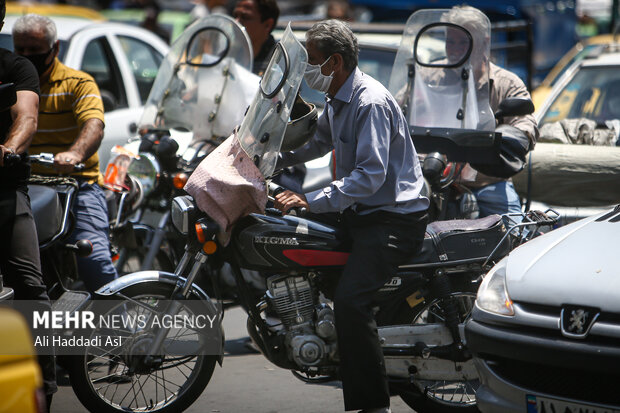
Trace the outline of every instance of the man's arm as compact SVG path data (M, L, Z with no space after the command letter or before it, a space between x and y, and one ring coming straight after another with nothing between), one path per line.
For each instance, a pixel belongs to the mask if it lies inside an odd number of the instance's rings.
M1 153L0 162L0 166L3 166L3 160L5 153L16 153L21 154L27 150L37 129L39 98L38 94L33 91L27 90L20 90L16 92L17 96L17 102L10 108L13 122L6 141L0 148Z
M519 97L532 99L523 81L515 74L506 70L496 70L495 75L494 86L497 90L497 105L504 99L510 97ZM538 126L534 116L530 114L525 116L511 117L504 118L504 123L513 126L527 134L530 141L530 148L533 148L539 136Z
M93 118L88 120L83 124L78 137L68 151L58 153L55 157L55 169L63 173L72 172L74 165L87 160L97 151L102 141L103 137L104 123L99 119Z

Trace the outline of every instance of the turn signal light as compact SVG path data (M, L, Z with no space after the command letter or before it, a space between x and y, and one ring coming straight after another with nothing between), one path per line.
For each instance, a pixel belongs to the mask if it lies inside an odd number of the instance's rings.
M197 238L200 243L205 243L206 241L205 229L201 223L199 222L198 221L195 225L195 230Z
M210 255L216 252L217 250L217 243L211 240L203 244L203 252L204 250L205 254Z
M188 179L188 175L185 173L182 172L175 174L173 178L173 186L177 189L182 189L185 185Z

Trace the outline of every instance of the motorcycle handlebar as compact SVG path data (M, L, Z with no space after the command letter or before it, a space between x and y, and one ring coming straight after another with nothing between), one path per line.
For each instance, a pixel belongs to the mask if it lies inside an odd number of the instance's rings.
M21 157L19 154L11 153L5 153L3 159L3 163L5 167L12 167L14 166L21 161Z
M48 167L53 167L54 163L54 155L50 153L42 153L37 155L30 155L29 158L32 162ZM84 171L85 167L84 163L79 163L73 166L73 172L79 172Z
M268 187L268 200L274 201L275 196L287 189L273 182L269 182ZM294 207L289 210L290 214L295 216L302 217L306 215L308 211L306 207ZM274 210L273 208L269 208L270 212Z

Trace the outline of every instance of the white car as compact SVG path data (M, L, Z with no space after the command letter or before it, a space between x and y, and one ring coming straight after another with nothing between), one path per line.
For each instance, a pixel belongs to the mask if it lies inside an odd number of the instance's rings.
M106 166L111 147L125 143L128 138L136 134L138 122L142 114L143 108L160 64L170 47L156 35L142 28L117 23L101 22L77 18L49 16L56 24L60 44L59 58L67 66L85 71L93 76L101 91L105 106L105 124L104 139L99 149L100 165L102 171ZM19 16L7 15L0 37L0 47L13 50L11 34L13 24Z
M479 289L472 316L465 329L467 345L474 355L481 383L476 395L478 407L483 413L620 412L620 302L620 257L617 240L620 232L620 205L613 209L581 220L552 231L517 248L490 270Z

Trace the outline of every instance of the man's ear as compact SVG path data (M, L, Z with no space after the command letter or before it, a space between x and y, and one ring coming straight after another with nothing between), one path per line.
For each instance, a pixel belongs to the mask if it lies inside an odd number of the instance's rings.
M56 40L56 41L53 47L55 49L54 53L54 57L57 57L59 53L59 40Z
M344 60L341 54L337 53L336 53L332 55L333 63L333 70L336 71L344 70Z
M275 26L275 21L273 18L269 18L262 22L266 25L264 26L269 29L269 33L270 33L274 30Z

